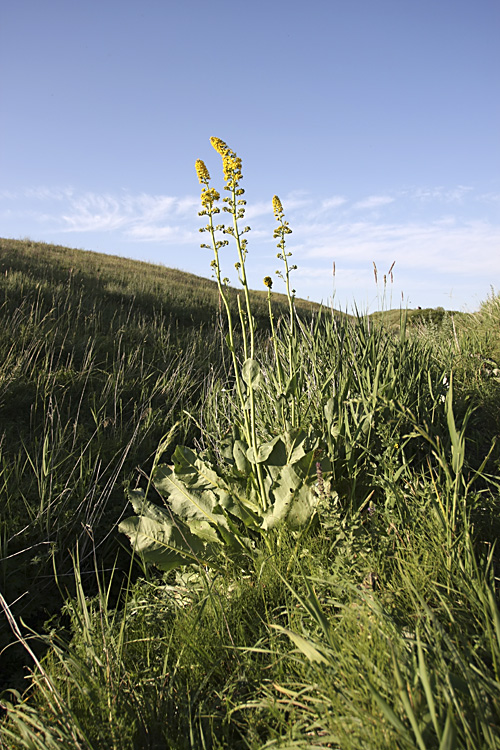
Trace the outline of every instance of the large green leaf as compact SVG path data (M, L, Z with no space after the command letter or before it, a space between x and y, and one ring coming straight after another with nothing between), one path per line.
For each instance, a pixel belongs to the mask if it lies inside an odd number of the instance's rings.
M172 516L166 508L162 508L154 504L146 499L144 491L141 489L136 489L132 490L128 490L126 494L136 514L142 516L149 518L160 523L165 522L163 521L169 522L172 520Z
M306 526L314 517L316 513L317 499L313 492L311 486L303 485L295 492L286 521L289 528L296 530Z
M272 503L267 512L263 515L262 528L265 531L275 528L285 521L289 513L294 496L292 489L287 487L279 486L275 489L274 496L274 503Z
M249 447L246 454L248 460L251 464L264 463L274 465L282 466L286 464L286 452L285 445L281 437L277 436L267 443L263 443L257 447L256 452L253 447Z
M161 465L156 467L153 477L154 486L165 499L165 509L146 501L142 490L131 491L129 496L137 516L121 523L119 529L128 535L134 547L146 560L166 569L191 562L204 561L213 557L216 545L223 545L230 554L254 554L255 537L250 532L263 533L285 522L294 530L307 525L316 513L317 498L312 488L313 483L317 481L315 452L309 449L312 443L304 431L290 430L285 434L260 445L255 453L240 440L233 441L232 458L228 452L226 469L213 467L187 447L177 446L173 456L174 466ZM263 469L259 484L254 472L256 463L261 464ZM261 492L265 495L266 503L262 503ZM262 505L268 509L263 515Z
M241 487L241 481L231 481L231 476L225 481L205 462L198 458L195 453L188 448L178 446L174 453L175 469L164 465L157 467L154 477L155 487L168 498L168 503L174 515L187 523L192 532L206 541L222 540L226 546L234 551L248 551L250 542L238 527L239 520L249 527L260 528L260 518L257 513L259 506L248 499L247 494Z
M233 445L232 453L237 471L243 475L247 475L251 472L251 467L250 463L247 458L246 454L247 450L247 446L240 440L236 440Z
M173 492L172 483L179 489L180 484L193 493L192 501L196 499L204 506L203 499L209 503L208 508L213 514L221 513L220 506L228 510L232 509L238 515L238 507L246 507L251 513L258 508L258 504L253 504L248 501L246 486L247 471L245 475L245 483L232 479L230 467L224 479L207 462L203 461L190 449L179 445L174 452L174 472L168 467L162 465L157 468L154 476L155 486L165 494ZM234 453L241 469L249 467L244 455L245 445L240 441L236 441ZM178 500L178 491L175 496Z
M272 495L274 501L265 516L262 525L263 530L274 528L284 521L291 529L297 529L309 523L316 511L317 498L314 496L310 482L305 482L303 477L298 474L293 466L287 465L282 470L278 481L273 488Z
M257 502L253 502L248 497L244 499L239 495L234 494L221 501L221 507L225 512L230 514L234 517L241 520L247 526L256 528L260 526L260 507Z
M200 539L192 533L187 525L172 521L166 518L162 509L158 509L162 518L158 520L151 516L157 515L155 508L149 501L143 500L142 509L145 514L131 517L122 521L119 525L119 531L127 535L135 552L139 554L146 562L155 564L163 570L169 570L183 564L198 562L208 564L213 555L213 551Z
M194 489L211 489L215 491L219 494L227 491L226 484L213 468L203 461L190 449L184 446L177 446L173 455L175 475L182 479L183 483ZM155 484L157 484L157 478L155 474Z
M294 464L305 456L307 452L306 446L309 441L307 433L302 430L293 429L295 430L289 430L285 435L285 439L287 458L285 463Z
M168 498L168 502L174 515L187 522L194 520L201 521L207 521L218 526L223 518L218 512L218 499L215 493L210 489L204 490L194 489L184 482L184 477L179 478L172 468L162 464L157 469L154 476L155 487Z

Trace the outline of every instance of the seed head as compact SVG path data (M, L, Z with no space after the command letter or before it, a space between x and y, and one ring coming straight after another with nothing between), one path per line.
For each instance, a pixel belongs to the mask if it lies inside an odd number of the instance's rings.
M202 159L197 159L195 165L195 167L198 177L200 183L207 183L210 179L210 175L206 166Z

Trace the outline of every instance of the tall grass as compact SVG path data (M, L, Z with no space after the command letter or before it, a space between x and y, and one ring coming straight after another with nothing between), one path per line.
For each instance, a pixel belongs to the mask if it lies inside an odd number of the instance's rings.
M87 255L68 252L72 268L60 270L58 253L52 257L45 246L14 244L1 258L4 272L0 277L0 476L2 492L0 573L3 593L9 603L16 601L14 613L36 624L60 607L60 595L52 574L55 565L63 582L73 575L67 552L78 540L83 567L92 569L95 547L108 563L115 558L114 526L124 511L123 485L134 480L134 470L151 462L159 441L175 422L178 437L193 439L197 430L185 411L196 417L207 373L215 373L222 364L216 345L215 315L205 314L206 326L173 318L163 307L163 299L141 296L140 289L116 292L112 299L102 290L114 280L113 275L87 287L79 281L79 265L86 270ZM17 670L11 647L4 654L3 684L9 684L9 673ZM8 636L2 625L1 636L2 648Z

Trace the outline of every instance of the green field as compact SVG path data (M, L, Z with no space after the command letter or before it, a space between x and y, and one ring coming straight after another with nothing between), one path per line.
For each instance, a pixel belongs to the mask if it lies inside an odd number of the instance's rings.
M500 406L500 297L493 293L472 316L438 310L384 311L372 316L347 316L286 295L232 290L216 282L160 266L30 241L0 240L0 588L4 609L0 624L1 747L10 749L255 748L500 748L500 618L497 538L500 530L499 454Z

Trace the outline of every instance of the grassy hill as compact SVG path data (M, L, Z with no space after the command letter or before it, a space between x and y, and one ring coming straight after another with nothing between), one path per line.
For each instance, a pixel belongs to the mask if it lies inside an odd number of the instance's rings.
M11 300L16 286L20 295L36 288L41 295L67 292L69 286L72 295L80 294L87 310L98 300L100 307L109 308L111 316L116 307L126 305L133 301L143 314L150 314L157 309L167 318L171 315L178 325L199 325L208 321L212 322L218 307L218 293L215 281L171 268L121 257L24 240L9 240L0 238L0 273L10 280L7 286ZM255 317L261 322L267 321L267 295L265 291L253 291L252 296ZM317 311L320 305L296 298L297 309L305 313ZM275 293L272 298L278 312L288 310L288 302L285 295ZM232 295L234 300L237 292L234 288Z
M227 346L228 327L214 282L160 266L27 241L0 240L0 590L6 617L0 619L0 677L1 702L0 745L11 750L183 748L470 748L500 748L500 620L497 540L500 514L500 299L493 294L474 316L438 311L409 311L405 325L398 310L368 319L338 315L298 299L296 318L288 321L288 298L273 294L275 321L270 327L266 292L253 292L250 299L258 327L253 361L244 356L249 331L237 331L233 352Z

